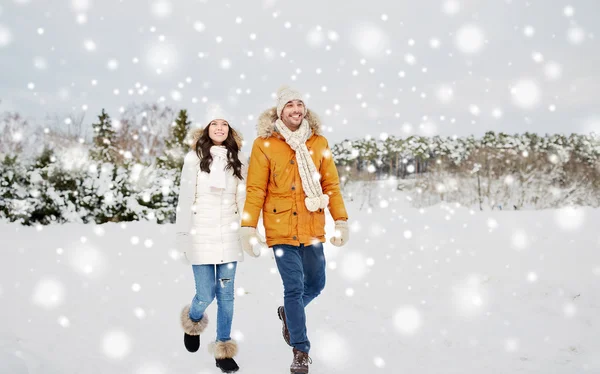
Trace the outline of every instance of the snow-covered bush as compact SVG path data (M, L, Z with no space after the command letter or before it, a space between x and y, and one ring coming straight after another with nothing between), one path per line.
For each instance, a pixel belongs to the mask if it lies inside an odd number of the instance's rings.
M403 182L403 189L413 192L412 201L417 206L424 206L443 201L452 201L471 206L479 206L483 209L499 209L548 208L570 205L600 206L600 141L595 135L540 135L528 133L517 135L488 132L480 140L470 136L465 138L453 137L411 137L404 139L389 136L382 140L363 139L355 141L347 140L333 147L332 151L344 183L350 180L370 180L378 178L395 177L414 181L407 184Z
M469 206L478 206L482 209L532 209L553 208L570 205L600 206L600 141L595 136L573 135L569 136L525 134L513 136L489 132L479 140L471 136L466 138L414 137L403 139L390 136L382 140L367 139L355 141L347 140L332 146L332 152L339 169L343 187L348 181L391 178L401 185L403 190L411 195L411 200L415 206L425 206L444 201L456 202ZM78 145L53 151L47 148L33 161L23 161L17 156L2 155L0 162L0 220L20 222L27 225L71 222L96 223L142 220L151 220L160 223L174 222L179 187L180 171L177 163L137 163L132 160L116 164L87 156L93 151Z

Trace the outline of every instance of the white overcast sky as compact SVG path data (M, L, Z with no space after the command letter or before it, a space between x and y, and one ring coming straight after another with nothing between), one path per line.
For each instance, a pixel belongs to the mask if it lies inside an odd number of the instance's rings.
M247 0L229 1L203 0L0 0L0 111L16 111L41 124L47 114L63 116L87 108L86 122L93 122L103 106L113 118L119 118L119 109L133 103L163 101L169 106L188 109L196 124L203 125L208 104L219 103L230 115L231 125L240 129L247 139L254 137L256 118L264 109L274 105L273 93L284 83L310 95L305 103L322 117L330 141L386 134L482 135L486 131L560 133L600 131L600 50L598 46L600 5L599 0L421 0L317 1Z

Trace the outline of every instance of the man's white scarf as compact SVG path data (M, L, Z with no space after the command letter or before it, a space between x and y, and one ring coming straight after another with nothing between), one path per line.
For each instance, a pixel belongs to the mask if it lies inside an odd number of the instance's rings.
M321 208L327 208L329 201L329 196L323 193L320 182L321 176L316 169L315 165L306 146L306 142L312 134L308 123L304 118L298 130L294 131L289 130L281 120L277 119L275 123L276 128L285 139L287 144L296 152L296 158L303 188L306 195L305 204L308 210L313 212Z
M209 181L209 185L214 188L225 189L226 185L226 174L225 169L227 165L228 160L227 155L227 149L222 146L212 146L210 149L210 153L212 157L212 162L210 168Z

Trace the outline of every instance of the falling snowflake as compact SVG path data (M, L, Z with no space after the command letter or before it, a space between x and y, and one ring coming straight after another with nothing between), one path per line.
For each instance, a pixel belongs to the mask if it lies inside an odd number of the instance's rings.
M129 355L132 349L132 340L127 334L122 331L115 330L117 331L111 331L105 334L102 340L102 351L108 358L113 359L122 359Z
M568 29L567 34L567 39L571 44L575 45L579 45L583 43L585 39L585 31L581 28L577 26L575 26Z
M144 309L139 307L138 307L134 309L134 314L137 318L141 320L146 318L146 313Z
M573 231L577 230L581 228L585 222L585 212L583 208L569 206L559 209L555 211L554 216L555 221L559 228L565 231Z
M504 343L505 350L508 352L513 352L519 349L519 343L518 339L512 338L508 338L510 339L506 339Z
M171 2L166 0L157 0L152 3L151 7L151 11L153 15L154 15L158 18L165 18L171 15L172 11L173 11Z
M443 12L447 14L448 15L453 15L457 14L460 10L461 6L459 1L457 0L445 0L442 7Z
M354 282L362 279L366 274L368 270L364 256L358 252L351 252L346 254L341 261L340 270L341 268L341 273L345 280Z
M484 285L484 278L478 274L473 274L460 281L452 287L454 304L459 314L465 317L471 317L481 312L487 300L487 291Z
M177 50L174 46L167 43L160 43L154 45L150 47L146 54L146 62L150 68L156 71L164 72L175 68L178 62L178 55Z
M404 335L413 335L421 328L422 324L422 319L421 314L417 308L413 306L405 306L398 309L395 313L393 318L393 322L394 326L398 332Z
M195 30L199 32L203 32L206 28L205 24L199 21L195 21L193 26Z
M349 364L349 358L352 357L351 346L337 333L333 331L320 331L315 334L315 338L310 339L315 341L314 348L315 355L319 360L322 363L331 368L339 369Z
M85 12L89 10L91 3L90 5L90 0L72 0L71 2L72 8L74 11L79 12Z
M364 56L373 58L382 56L389 45L389 38L385 32L380 27L369 24L364 24L356 27L353 32L352 39L354 45Z
M443 85L437 89L436 94L437 98L444 104L448 103L452 100L454 96L454 92L451 86Z
M89 277L94 277L101 276L106 269L106 263L105 254L90 246L78 246L72 250L69 258L70 264L76 272Z
M115 59L110 59L107 64L107 68L112 71L117 70L119 65L118 61Z
M384 368L385 366L385 362L383 358L378 356L376 356L373 361L375 366L378 368Z
M321 28L317 27L312 29L307 33L306 38L308 45L314 48L316 47L320 47L325 41L325 35Z
M59 325L65 328L69 327L70 326L70 322L68 318L65 316L60 316L57 321Z
M529 25L525 27L523 31L525 36L529 37L533 37L535 33L535 29L531 26L530 27Z
M564 15L567 17L572 17L574 15L575 11L573 7L571 6L566 6L563 11Z
M554 61L550 61L545 64L544 69L544 73L547 79L550 80L556 80L560 78L562 74L562 68L560 64Z
M484 33L479 26L472 24L468 24L461 27L456 33L455 42L458 49L462 52L466 54L474 54L480 52L483 47L485 39Z
M232 339L237 340L235 341L242 342L244 339L244 334L239 330L234 330L231 334Z
M514 247L519 250L521 250L526 249L529 245L529 239L527 233L523 230L519 229L514 232L511 237L511 242L513 246Z
M48 64L46 59L38 56L39 57L35 57L33 61L34 67L39 70L45 70L48 68Z
M42 279L35 284L32 300L34 304L45 309L52 309L61 305L65 300L65 286L60 281L53 279Z
M534 272L529 272L527 275L527 280L532 283L536 282L538 279L538 275Z
M0 25L0 48L6 47L10 45L11 44L13 39L12 34L9 29L5 26L1 24Z
M515 105L524 109L531 109L537 106L541 99L541 91L537 83L530 79L522 79L513 86L510 91L512 95L513 101Z
M416 57L413 55L409 53L404 56L404 58L405 62L410 65L412 65L416 64Z

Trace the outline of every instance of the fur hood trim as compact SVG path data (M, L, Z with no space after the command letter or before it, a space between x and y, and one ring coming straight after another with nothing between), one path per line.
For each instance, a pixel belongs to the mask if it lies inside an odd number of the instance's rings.
M275 122L277 118L277 107L272 107L261 114L258 119L257 130L257 136L265 139L271 136L275 131ZM321 126L321 122L318 116L313 112L309 109L307 109L307 113L304 118L306 119L308 123L310 128L315 135L322 135Z

